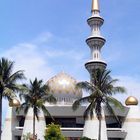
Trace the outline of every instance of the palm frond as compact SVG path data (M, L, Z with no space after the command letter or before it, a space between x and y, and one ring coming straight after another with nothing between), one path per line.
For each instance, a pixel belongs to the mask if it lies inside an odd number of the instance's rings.
M90 117L92 120L93 114L94 116L94 111L96 103L95 101L92 101L88 106L85 111L84 114L84 119L87 119L85 118Z
M45 106L46 105L42 105L42 110L44 113L46 115L50 117L54 120L54 119L49 112Z
M16 72L12 74L11 72L11 74L8 78L9 81L14 81L20 79L18 80L22 79L26 79L23 73L24 73L24 70L20 70L16 71Z
M125 93L126 93L126 89L124 87L116 86L118 87L113 87L112 89L112 93L116 94L117 93L122 93L120 94Z
M113 118L114 116L116 120L119 124L120 126L121 124L121 123L119 119L111 105L110 106L109 102L106 102L106 107L107 107L109 112L113 115Z
M86 90L88 93L89 91L90 96L89 96L76 100L73 105L73 109L76 110L81 104L84 98L86 102L90 104L88 106L84 113L84 117L86 117L88 115L92 116L95 110L95 113L98 119L102 117L102 104L105 104L109 106L109 108L111 108L110 104L114 105L116 107L123 108L122 104L116 99L111 96L114 94L121 93L125 93L126 91L124 87L119 86L115 86L116 82L118 82L118 79L112 79L112 77L110 75L111 71L110 70L100 69L95 69L92 71L91 78L91 83L84 81L86 82L81 82L77 84L77 87Z
M107 98L106 96L106 101L107 99L108 103L113 105L117 108L122 109L120 110L124 110L124 107L121 102L114 98L110 96L108 96Z
M94 89L94 85L90 84L89 82L85 81L86 82L81 82L77 83L76 88L84 89L84 90L88 92L92 92Z
M51 103L56 104L57 100L56 99L53 95L49 94L51 95L45 95L43 98L45 101Z
M77 100L73 103L72 108L74 111L78 109L80 104L84 103L88 103L90 99L90 96L86 96L88 97L84 97Z

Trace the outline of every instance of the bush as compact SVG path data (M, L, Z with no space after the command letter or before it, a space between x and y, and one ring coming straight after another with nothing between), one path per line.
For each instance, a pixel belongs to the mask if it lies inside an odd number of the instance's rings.
M85 137L83 137L79 140L92 140L92 139Z
M49 124L49 126L48 124L47 129L45 133L45 137L44 135L45 140L66 140L64 136L62 134L60 129L60 125L56 125L53 123Z
M23 140L34 140L33 137L33 136L30 132L25 135L23 135Z
M37 140L37 133L34 137L33 139L33 136L30 132L28 133L27 134L22 136L22 139L25 140Z

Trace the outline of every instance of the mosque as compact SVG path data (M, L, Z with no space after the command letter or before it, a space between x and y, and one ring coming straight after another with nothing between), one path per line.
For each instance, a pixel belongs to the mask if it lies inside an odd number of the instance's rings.
M79 140L83 136L96 140L98 139L98 122L97 118L83 120L83 113L87 107L85 105L81 106L77 111L72 111L72 105L75 100L82 97L82 91L75 88L77 81L72 77L65 72L61 72L47 81L47 83L50 87L51 91L58 101L55 105L53 104L46 103L46 106L50 113L54 118L61 126L61 130L64 136L69 140ZM101 140L140 140L140 109L138 105L138 100L134 97L131 96L126 99L123 112L116 108L114 110L119 119L121 123L117 124L119 123L114 118L109 112L106 107L103 108L104 116L102 120L101 133ZM105 69L107 65L105 61L102 60L101 55L101 49L106 41L100 32L100 28L103 24L104 20L100 15L99 2L98 0L92 0L92 6L91 17L89 17L87 21L89 26L91 27L91 32L90 36L86 40L86 42L89 47L91 51L91 57L89 61L85 65L85 66L89 73L92 79L92 73L93 69L99 68L103 68ZM32 109L29 110L26 116L23 112L16 113L15 108L9 107L7 115L5 121L5 125L2 134L2 140L23 140L22 136L30 131L32 134L32 127L33 117ZM40 112L40 117L39 115L40 122L36 121L36 131L38 140L44 140L44 130L46 129L46 125L51 123L52 119Z

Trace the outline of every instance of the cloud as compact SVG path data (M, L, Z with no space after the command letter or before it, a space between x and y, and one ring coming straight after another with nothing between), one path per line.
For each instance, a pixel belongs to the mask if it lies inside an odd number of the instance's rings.
M44 32L39 35L30 41L28 42L22 42L10 47L1 54L1 56L7 57L9 59L13 61L15 61L15 70L25 70L25 74L28 79L32 79L32 80L36 77L39 79L43 79L45 83L50 77L51 77L58 73L59 71L64 70L70 74L74 75L74 76L82 81L83 81L87 80L89 75L87 71L85 70L84 65L84 64L88 58L88 57L84 51L77 45L75 45L74 40L72 41L67 38L68 37L63 38L55 36L52 33L48 32ZM140 93L140 81L137 77L129 76L123 76L119 75L113 77L120 79L119 85L125 86L127 90L127 94L123 95L116 95L115 97L124 102L127 97L131 95L138 97L140 101L139 91ZM111 58L107 57L109 62L115 61L119 59L120 59L120 51L117 52L119 53L112 53L112 54ZM7 107L7 103L5 100L3 103L3 119L5 115L5 111ZM114 52L114 50L111 51Z
M68 70L68 73L71 72L70 67L73 67L73 70L77 70L78 71L85 61L85 55L82 51L75 47L68 47L73 45L74 44L74 40L72 41L67 38L63 38L55 36L52 33L48 32L43 32L36 37L30 41L17 44L4 51L5 52L1 55L13 61L15 61L15 70L25 70L25 74L28 79L33 79L37 76L39 79L43 79L46 81L52 76L62 70Z
M47 43L53 38L53 34L49 32L44 32L40 34L36 37L36 38L31 41L33 44L36 44L41 45L39 44Z
M51 77L58 73L58 72L62 70L61 68L67 72L74 75L74 73L82 73L80 67L83 63L85 55L75 47L75 49L73 45L75 40L72 41L66 38L63 38L55 36L51 33L49 32L45 32L40 34L36 37L30 41L26 42L22 42L10 47L3 52L2 54L1 52L1 56L5 57L15 62L15 71L19 70L23 70L25 71L25 75L28 79L32 79L32 80L36 77L39 79L43 79L45 83L50 77ZM5 110L7 110L8 104L7 106L7 101L4 100L3 105L3 118L5 118Z
M39 77L37 78L47 80L52 73L53 71L49 65L47 60L43 54L44 51L43 48L41 50L41 45L37 45L46 42L50 39L50 34L48 33L43 35L42 35L35 39L35 40L28 43L20 43L12 47L11 47L2 54L3 56L8 58L9 59L13 61L15 61L15 70L24 70L25 72L26 77L29 79L34 79L35 77ZM42 40L41 38L42 36ZM35 43L36 41L36 45Z

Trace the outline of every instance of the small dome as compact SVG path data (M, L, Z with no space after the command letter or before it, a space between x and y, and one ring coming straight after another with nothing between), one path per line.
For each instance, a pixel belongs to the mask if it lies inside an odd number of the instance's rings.
M132 105L138 105L138 101L137 98L136 98L132 96L131 96L127 98L125 102L125 103L127 106Z
M77 89L76 86L77 82L74 78L67 74L63 72L60 73L53 77L49 80L48 79L47 85L49 86L51 94L53 94L58 100L62 100L66 102L68 102L74 99L76 99L82 97L82 90Z
M19 100L18 100L14 98L15 99L11 99L9 102L9 106L12 107L19 107L20 105L20 104Z

